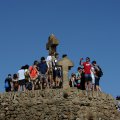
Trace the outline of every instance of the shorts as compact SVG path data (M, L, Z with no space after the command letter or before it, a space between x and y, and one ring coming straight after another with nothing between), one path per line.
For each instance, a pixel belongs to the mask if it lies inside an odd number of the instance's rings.
M99 82L100 78L95 78L95 85L99 86Z
M60 71L58 70L53 70L53 78L57 78L55 77L61 78Z
M31 80L32 85L35 85L36 84L36 80Z
M19 80L18 83L20 86L26 85L25 84L25 79L21 79L23 80Z
M85 74L85 81L88 82L88 81L92 81L91 74Z
M40 82L43 83L48 83L47 79L47 75L45 74L41 74L40 72Z

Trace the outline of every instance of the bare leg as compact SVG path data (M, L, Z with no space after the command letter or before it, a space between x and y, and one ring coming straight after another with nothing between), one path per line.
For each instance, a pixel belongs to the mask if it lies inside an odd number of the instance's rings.
M56 85L58 88L59 84L59 78L57 77L55 79Z
M95 87L94 83L93 85L92 83L92 91L96 90L94 89Z
M41 81L40 79L41 83L41 91L43 89L44 83L42 75L41 77Z
M61 78L57 77L57 85L59 88L60 84L60 79Z
M32 86L32 91L34 91L34 82Z
M96 91L99 91L99 87L100 86L96 85Z
M45 77L46 85L46 86L49 90L49 86L48 77Z
M20 84L18 87L18 91L20 91Z
M92 82L88 81L88 90L91 90L91 83Z
M42 83L40 83L40 87L42 91Z
M51 88L53 85L54 87L54 83L53 80L52 75L49 75L50 83Z
M36 90L35 89L35 82L33 78L32 80L32 91Z
M99 88L98 88L101 93L102 91L100 85Z
M23 86L23 90L25 93L26 89L25 85L23 85Z
M91 89L90 80L88 83L88 90L90 90Z

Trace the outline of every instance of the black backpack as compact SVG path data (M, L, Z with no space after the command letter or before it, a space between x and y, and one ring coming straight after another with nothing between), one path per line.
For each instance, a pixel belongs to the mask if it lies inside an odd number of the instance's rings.
M98 69L96 67L94 67L96 74L99 78L103 76L103 72L102 72L102 69L99 66L97 66L98 67ZM98 70L98 69L100 69Z
M98 66L97 67L99 68L99 72L97 69L97 75L98 77L102 77L103 76L103 72L101 68Z

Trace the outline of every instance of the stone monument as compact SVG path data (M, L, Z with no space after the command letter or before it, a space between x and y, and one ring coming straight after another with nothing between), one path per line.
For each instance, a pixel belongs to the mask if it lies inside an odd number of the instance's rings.
M63 57L59 62L58 60L57 65L61 67L62 68L63 78L63 89L65 90L69 89L70 85L69 87L68 73L68 70L69 72L70 68L74 66L73 62L72 61L68 59L67 55L63 55ZM51 35L50 35L48 39L48 43L46 45L46 49L49 50L49 54L51 55L51 53L54 57L55 53L57 53L57 47L59 44L59 42L53 34Z
M59 61L58 61L57 65L61 67L62 67L63 77L63 88L64 90L68 90L70 88L69 83L69 81L68 78L69 80L68 76L68 72L70 69L70 68L74 66L73 62L72 61L68 59L67 55L66 55Z
M59 42L56 37L52 34L51 34L48 39L48 43L46 45L46 49L49 50L49 54L55 54L57 50L57 46L59 45Z

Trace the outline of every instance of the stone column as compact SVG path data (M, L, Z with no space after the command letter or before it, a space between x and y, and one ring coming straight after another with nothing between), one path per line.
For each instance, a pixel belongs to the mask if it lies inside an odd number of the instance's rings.
M46 45L46 49L49 50L49 54L55 54L57 51L57 47L59 44L59 42L57 38L52 34L51 34L48 39L48 43Z
M62 67L63 77L63 89L66 90L70 88L69 83L68 73L70 69L70 68L74 66L73 62L71 60L70 61L66 55L65 57L64 57L59 61L58 61L57 65Z

